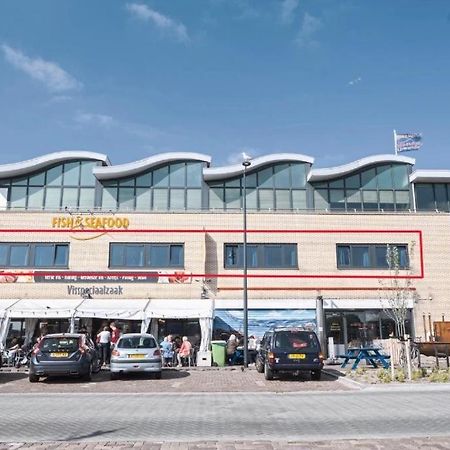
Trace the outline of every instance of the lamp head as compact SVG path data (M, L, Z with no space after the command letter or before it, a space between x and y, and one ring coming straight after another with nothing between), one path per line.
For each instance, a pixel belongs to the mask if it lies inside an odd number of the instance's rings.
M251 164L251 160L252 160L251 156L248 155L244 152L242 152L242 160L243 158L242 165L245 167L249 167Z

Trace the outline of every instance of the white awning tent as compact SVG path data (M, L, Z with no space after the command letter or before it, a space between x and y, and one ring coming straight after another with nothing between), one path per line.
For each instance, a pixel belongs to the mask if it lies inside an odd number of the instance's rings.
M82 303L78 305L73 313L73 316L79 318L95 318L112 319L135 320L144 320L146 317L146 308L149 301L148 299L85 299Z
M75 310L82 302L80 299L23 299L16 302L8 308L7 312L8 318L39 318L44 319L71 318Z
M195 299L150 299L147 306L146 311L147 317L156 318L181 319L188 318L212 318L214 308L212 300L208 299L203 299L199 300Z

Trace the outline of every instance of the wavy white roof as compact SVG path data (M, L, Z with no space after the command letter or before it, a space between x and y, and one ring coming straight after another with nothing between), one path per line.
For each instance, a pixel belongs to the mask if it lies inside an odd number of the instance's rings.
M0 165L0 178L4 178L17 176L29 173L53 164L72 160L87 159L101 161L106 164L110 164L108 157L103 154L85 151L75 151L63 151L51 153L28 160L20 162L8 164Z
M450 183L450 170L415 170L410 176L410 182L414 183L427 182L437 182Z
M129 163L114 166L104 167L95 167L93 172L97 179L102 180L112 179L135 175L155 166L164 164L175 161L184 160L191 160L205 162L209 165L211 162L211 157L208 155L198 153L184 152L170 152L168 153L163 153L151 156L141 160Z
M331 168L311 169L308 181L312 182L326 180L341 177L364 167L375 164L390 163L394 162L399 163L404 163L414 165L415 163L415 159L407 157L387 154L388 155L375 155L363 158L344 165Z
M313 164L315 158L301 154L289 153L277 153L254 158L251 160L251 164L247 170L248 171L254 170L268 164L283 162L303 162ZM204 180L209 181L231 178L243 174L244 168L242 164L235 164L233 165L225 166L214 168L206 168L203 170Z

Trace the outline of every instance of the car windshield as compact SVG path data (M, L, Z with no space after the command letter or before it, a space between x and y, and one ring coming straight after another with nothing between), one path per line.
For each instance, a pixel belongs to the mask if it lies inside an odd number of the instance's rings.
M118 343L118 348L126 349L143 348L156 348L156 344L155 340L151 337L133 336L135 337L125 337L120 339Z
M281 331L277 332L275 340L275 348L278 348L291 350L314 349L318 349L318 342L317 338L315 334L307 331Z
M65 337L58 338L45 338L41 346L41 352L53 352L62 351L73 352L78 350L79 346L79 339L76 337L67 338Z

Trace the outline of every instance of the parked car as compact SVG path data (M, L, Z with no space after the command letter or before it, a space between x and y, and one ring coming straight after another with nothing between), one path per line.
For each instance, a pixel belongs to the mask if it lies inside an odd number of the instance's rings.
M55 375L62 376L66 375L71 376L77 375L83 377L86 381L90 381L93 373L97 373L101 370L99 355L97 350L92 340L84 334L50 334L43 337L31 353L29 376L29 382L38 382L40 377Z
M260 348L256 358L256 368L259 373L265 373L265 380L272 380L275 374L284 373L291 373L310 372L312 380L320 380L323 363L323 355L322 355L319 341L315 332L305 330L298 328L275 328L266 332L260 344Z
M128 334L123 334L119 339L111 353L110 373L111 379L115 379L123 373L134 373L138 372L153 373L156 379L161 379L162 369L161 352L156 340L153 335L144 333L132 333Z

